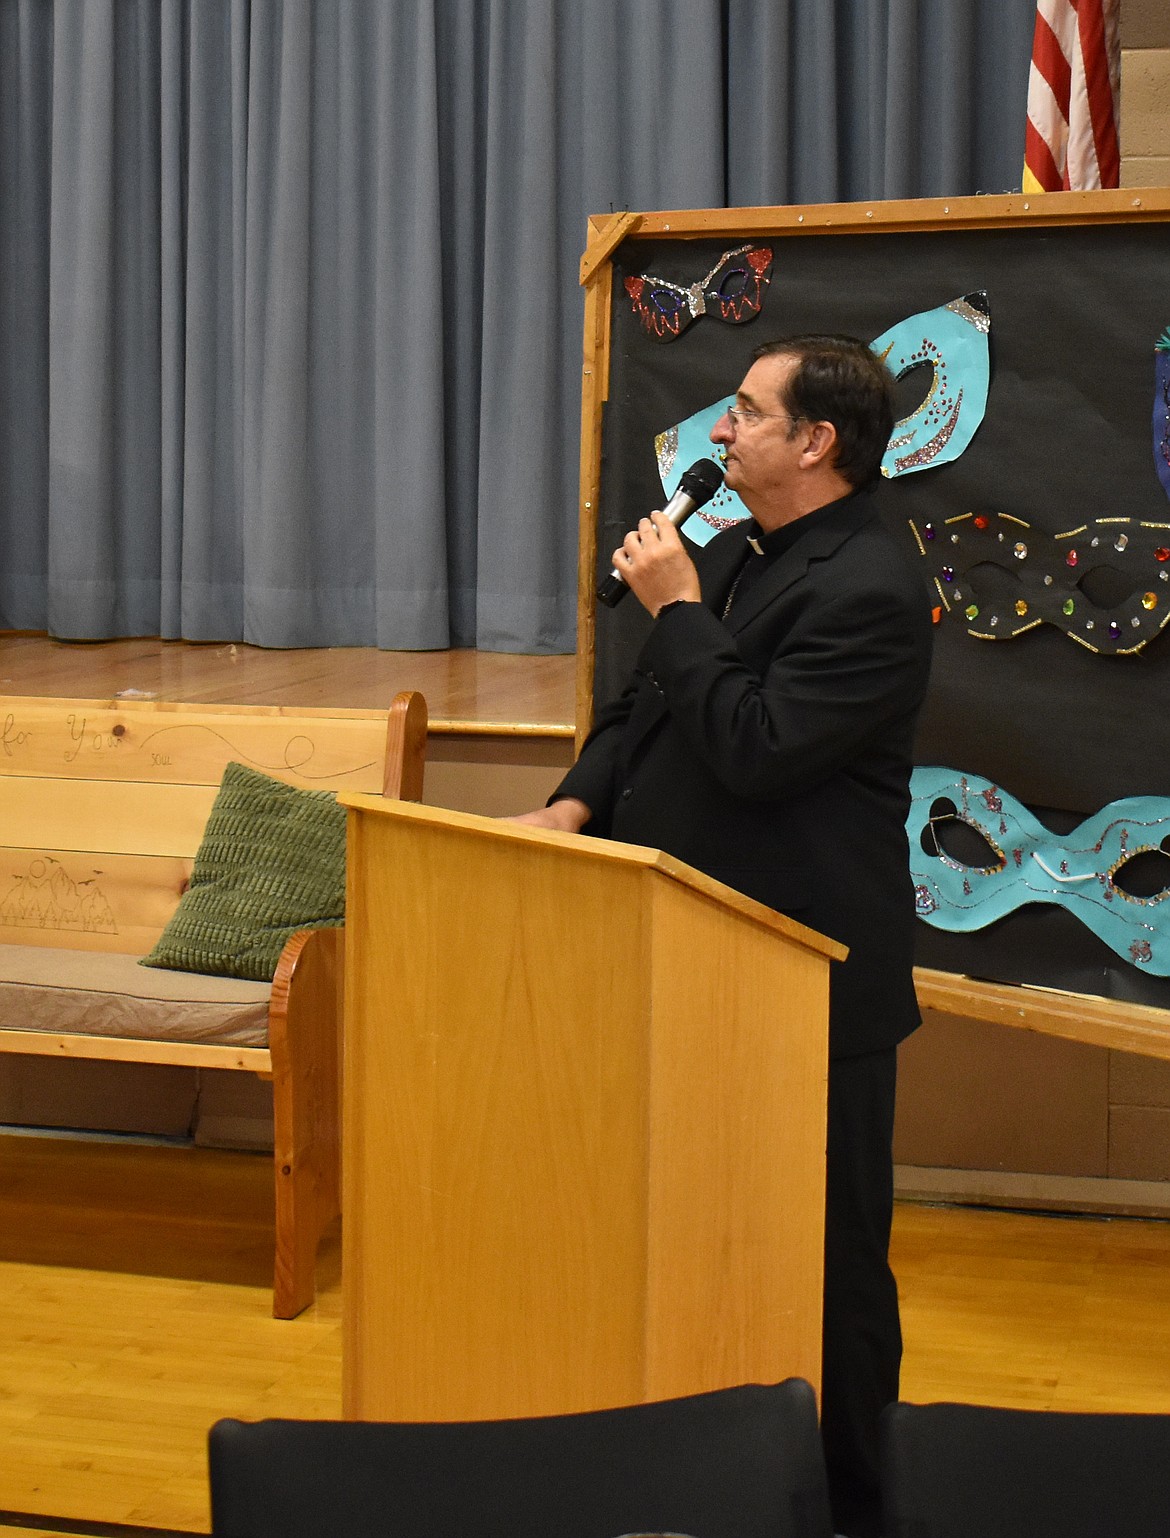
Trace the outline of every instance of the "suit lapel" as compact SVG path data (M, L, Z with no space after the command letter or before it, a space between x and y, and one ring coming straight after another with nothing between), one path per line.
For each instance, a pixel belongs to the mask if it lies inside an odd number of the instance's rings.
M696 562L700 575L703 602L717 614L721 614L732 584L743 563L746 553L747 527L746 523L723 532L698 553Z
M732 633L738 633L751 623L806 573L811 562L828 558L849 538L875 515L870 497L848 497L838 503L781 555L732 610L725 623Z

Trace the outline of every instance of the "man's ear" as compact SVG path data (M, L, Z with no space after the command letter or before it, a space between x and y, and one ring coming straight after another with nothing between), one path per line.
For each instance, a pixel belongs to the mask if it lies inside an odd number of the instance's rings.
M835 426L830 422L821 420L810 424L808 441L801 457L802 464L808 468L823 464L833 465L838 436Z

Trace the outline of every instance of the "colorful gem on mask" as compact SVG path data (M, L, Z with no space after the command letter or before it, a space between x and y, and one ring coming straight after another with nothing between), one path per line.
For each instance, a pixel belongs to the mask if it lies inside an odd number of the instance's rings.
M923 537L928 541L936 539L936 529L932 523L925 523L923 530Z
M1143 594L1141 601L1143 607L1148 611L1152 611L1157 607L1158 601L1158 597L1156 593L1150 591Z
M1068 616L1072 616L1075 611L1075 601L1069 598L1061 605L1062 613Z
M941 575L944 582L951 582L954 580L954 569L949 566L944 566L941 570Z
M918 917L927 918L936 910L937 903L930 893L928 888L924 886L915 886L915 909Z
M974 527L981 531L985 530L988 526L988 521L986 517L982 515L976 515L973 520Z
M1076 549L1070 549L1067 553L1065 557L1066 564L1071 567L1075 567L1078 563L1078 555Z
M1014 606L1016 614L1021 617L1025 616L1028 612L1028 603L1024 600L1020 599L1016 601Z
M1159 547L1154 552L1154 557L1159 563L1164 563L1170 559L1170 548L1164 547Z
M1123 631L1121 625L1115 621L1111 621L1108 627L1108 632L1111 639L1119 639Z
M974 620L978 617L979 611L977 606L973 605L968 605L965 610L965 615L968 620Z
M1022 542L1017 542L1013 548L1013 553L1017 560L1023 561L1027 556L1028 552L1026 544Z

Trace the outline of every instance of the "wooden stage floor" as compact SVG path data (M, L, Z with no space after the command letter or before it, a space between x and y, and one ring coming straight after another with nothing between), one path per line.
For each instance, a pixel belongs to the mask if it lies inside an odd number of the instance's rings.
M89 699L149 699L192 704L265 705L328 709L385 710L396 692L409 688L423 691L432 722L530 727L539 734L571 735L574 718L574 657L517 655L463 650L439 652L383 652L368 647L277 651L237 644L197 644L149 639L84 643L55 641L43 635L0 635L0 694Z

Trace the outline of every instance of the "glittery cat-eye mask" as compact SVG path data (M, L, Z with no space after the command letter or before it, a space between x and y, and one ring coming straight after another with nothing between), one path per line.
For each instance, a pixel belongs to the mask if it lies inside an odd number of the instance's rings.
M964 625L970 636L983 640L1008 640L1042 623L1054 624L1087 650L1110 656L1139 652L1170 620L1170 522L1155 522L1125 517L1103 517L1051 536L1020 518L999 512L967 513L935 522L909 520L920 553L927 559L939 604L935 618L948 617Z
M968 446L985 415L990 375L989 343L990 311L986 291L974 291L929 311L906 318L874 340L870 347L898 381L917 368L930 368L931 378L925 396L915 410L897 421L880 468L882 475L889 479L956 460Z
M765 289L770 281L773 253L770 247L748 244L722 254L717 262L703 278L688 286L646 273L626 278L624 285L633 309L647 332L661 341L669 341L679 336L694 319L710 313L728 324L744 324L761 311Z
M956 933L978 930L1032 902L1057 904L1076 916L1117 954L1141 970L1159 976L1170 976L1170 797L1133 797L1111 802L1065 836L1054 835L1006 791L977 776L935 766L915 768L911 780L912 803L907 825L917 915L931 926ZM1137 858L1153 859L1161 889L1151 882L1147 865L1144 884L1150 894L1135 895ZM982 852L955 853L954 826L959 823Z

